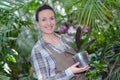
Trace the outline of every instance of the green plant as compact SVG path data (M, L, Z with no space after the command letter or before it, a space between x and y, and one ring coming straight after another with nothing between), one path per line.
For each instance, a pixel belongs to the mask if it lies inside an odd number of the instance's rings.
M85 32L80 28L82 27L78 27L75 35L75 43L77 47L77 52L79 52L85 50L86 50L87 47L91 45L95 42L95 39L93 39L89 41L90 40L83 42L85 43L81 44L82 42L82 37L86 36L88 31L88 26L84 26L84 28L87 27L87 31L86 29L87 32ZM87 38L88 40L88 35Z
M30 51L30 50L32 46L36 40L38 35L36 29L32 26L34 26L34 20L33 15L35 10L37 6L41 5L43 3L48 3L52 6L53 6L56 12L57 12L56 17L57 15L57 21L58 27L63 21L67 21L70 25L79 24L86 25L90 26L90 30L89 33L82 38L79 36L81 41L80 46L81 44L80 49L83 50L87 49L91 58L90 57L91 64L90 75L88 71L88 76L87 76L89 80L102 80L102 77L107 78L101 74L109 75L108 79L111 80L119 80L119 71L120 41L120 11L120 1L118 0L73 0L63 0L57 1L59 0L26 0L28 1L20 0L13 0L15 1L9 0L0 0L0 75L4 76L10 79L15 78L12 76L15 76L21 79L26 79L30 75L29 70L30 65L28 55L29 57ZM5 72L3 67L5 63L9 63L9 67L11 68L12 72L13 73L9 74ZM95 39L96 42L92 45L88 46L85 46L89 40L90 39ZM14 52L11 50L13 49L18 52L18 55L14 55ZM112 70L110 66L115 66ZM73 44L76 48L75 42L73 42ZM13 62L16 61L16 63ZM14 74L16 73L17 75Z
M28 77L29 73L29 67L31 66L29 62L29 58L30 50L32 49L30 49L36 38L35 37L32 39L31 40L33 42L30 42L28 41L29 43L25 44L26 42L25 43L22 39L24 38L19 35L22 33L24 32L22 31L26 31L23 35L25 35L27 41L28 39L29 34L30 35L32 36L36 33L33 34L29 33L27 34L27 31L32 31L36 30L35 29L31 27L33 26L32 19L33 12L31 11L39 4L33 3L32 2L34 1L29 2L28 0L27 2L21 1L11 1L1 0L0 3L0 56L0 72L11 79L19 78L18 76L21 74L26 75L26 73ZM7 64L9 69L10 70L5 71L6 68L4 68L5 64ZM21 43L25 45L27 46L20 46ZM35 4L34 7L30 7L31 5ZM20 43L18 45L18 42L23 41ZM29 44L30 43L31 43L31 45ZM26 29L28 30L25 30Z

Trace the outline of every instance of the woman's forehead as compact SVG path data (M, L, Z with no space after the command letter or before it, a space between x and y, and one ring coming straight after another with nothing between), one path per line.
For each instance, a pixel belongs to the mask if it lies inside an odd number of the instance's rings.
M50 16L54 16L55 15L53 11L49 9L45 9L47 10L43 10L39 12L39 17L44 17L47 16L45 17Z

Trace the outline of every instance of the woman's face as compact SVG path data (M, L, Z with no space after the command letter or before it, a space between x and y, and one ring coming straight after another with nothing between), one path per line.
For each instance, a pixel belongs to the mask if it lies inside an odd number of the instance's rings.
M53 11L49 9L45 9L47 10L43 10L39 12L38 17L39 21L37 23L38 27L39 27L43 34L49 34L53 33L55 29L56 23L55 15Z

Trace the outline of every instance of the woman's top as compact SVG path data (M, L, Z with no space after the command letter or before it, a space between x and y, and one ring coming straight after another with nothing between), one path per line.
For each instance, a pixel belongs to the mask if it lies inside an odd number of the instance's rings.
M72 71L68 68L60 72L56 72L56 66L55 59L51 53L46 46L47 45L48 45L53 49L59 54L60 54L66 50L67 50L71 47L67 44L65 43L67 42L63 42L61 38L64 36L56 35L59 37L60 41L59 43L61 44L59 44L53 45L44 41L42 37L38 40L38 41L34 46L32 50L31 57L31 62L38 78L38 80L67 80L71 79L74 75Z

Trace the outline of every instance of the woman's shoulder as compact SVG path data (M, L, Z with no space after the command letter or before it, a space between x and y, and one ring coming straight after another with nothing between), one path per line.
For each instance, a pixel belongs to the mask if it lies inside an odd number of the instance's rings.
M47 52L45 48L44 48L42 43L38 40L35 44L32 49L31 55L35 55L40 54L40 55L45 57L46 55L47 57Z
M32 49L32 50L37 49L41 49L42 48L40 43L39 40L34 44L34 45Z
M42 47L40 43L39 44L39 39L34 45L32 48L32 54L30 55L37 54L38 52L42 52L39 50L42 50Z

